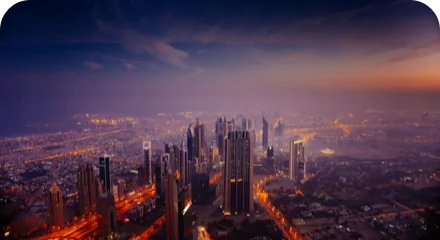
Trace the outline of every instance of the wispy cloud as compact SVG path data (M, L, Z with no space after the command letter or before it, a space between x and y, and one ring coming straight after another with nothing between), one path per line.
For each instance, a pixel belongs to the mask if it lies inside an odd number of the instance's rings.
M131 71L136 69L136 66L132 64L128 63L124 63L123 65L127 71Z
M191 75L193 77L199 76L205 73L207 70L206 68L202 68L198 67L194 69Z
M86 61L82 64L84 64L84 66L92 70L99 70L103 68L103 65L95 62L90 61Z
M402 54L394 57L388 60L388 62L393 63L398 63L402 62L409 61L425 57L435 53L436 52L409 52L411 53Z
M182 50L178 49L174 47L170 44L156 37L153 37L135 30L131 29L119 29L104 23L100 21L96 21L101 30L117 41L122 45L128 50L132 52L140 54L143 53L147 53L151 55L151 56L176 68L184 69L188 68L184 60L188 58L189 54Z

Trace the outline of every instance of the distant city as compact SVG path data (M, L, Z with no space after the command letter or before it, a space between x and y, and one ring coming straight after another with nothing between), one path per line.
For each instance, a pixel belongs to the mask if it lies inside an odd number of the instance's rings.
M201 112L157 113L154 117L144 118L107 116L89 113L71 116L76 125L70 131L0 138L0 205L3 236L9 239L263 239L284 239L295 240L318 239L431 239L438 234L440 178L440 111L387 111L367 109L362 111L330 114L291 112L223 112L215 113Z

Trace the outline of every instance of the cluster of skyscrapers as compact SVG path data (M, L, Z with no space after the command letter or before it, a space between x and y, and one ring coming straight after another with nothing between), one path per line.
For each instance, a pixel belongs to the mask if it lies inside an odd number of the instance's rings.
M217 118L215 126L215 143L207 144L205 137L205 126L197 119L195 124L190 124L187 131L186 141L179 144L164 144L164 153L154 161L151 141L145 141L142 145L142 163L138 169L138 177L137 182L140 186L155 185L156 194L165 200L165 210L167 234L167 239L183 239L183 216L191 204L208 204L209 197L211 192L209 174L212 170L216 159L221 163L224 183L223 208L224 215L248 215L254 210L253 189L253 153L256 142L255 124L249 119L242 119L241 126L236 126L235 117L229 121L225 118ZM80 214L84 214L95 209L101 216L98 225L108 232L116 231L116 218L115 199L123 196L126 188L130 191L134 190L135 183L132 178L124 181L116 181L112 185L110 171L110 158L107 154L98 158L98 178L96 178L93 166L89 164L79 167L77 174L78 206ZM301 180L301 174L305 174L304 167L304 147L301 139L290 141L289 178L293 180ZM64 225L61 191L54 183L50 189L50 224L54 226ZM269 145L269 124L263 115L262 120L262 147L266 150L267 165L273 170L275 166L274 148ZM274 128L277 136L283 136L284 126L279 118Z

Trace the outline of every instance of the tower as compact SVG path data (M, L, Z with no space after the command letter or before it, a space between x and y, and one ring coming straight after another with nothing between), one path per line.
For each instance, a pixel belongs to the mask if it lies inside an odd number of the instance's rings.
M103 187L102 191L108 193L110 193L111 184L110 169L110 157L106 154L100 157L99 158L99 176L100 180L102 183Z
M189 161L193 161L194 159L194 129L192 125L190 124L188 128L187 135L187 145L188 157Z
M62 196L62 192L61 191L55 182L53 182L49 190L49 225L52 226L63 226L64 224L64 208Z
M98 227L100 231L106 235L117 231L117 218L115 206L114 196L110 193L106 193L101 193L97 200L97 213L101 216L98 220Z
M152 184L152 154L151 141L144 141L143 144L144 161L145 167L146 182L148 185Z
M289 151L290 155L289 160L289 179L292 180L298 180L299 176L299 170L298 166L301 160L301 162L303 162L301 159L303 155L304 149L302 140L298 138L297 140L292 140L289 145Z
M274 151L273 146L269 146L266 153L267 163L268 168L271 170L275 169L274 168L275 159L274 156Z
M262 138L262 145L263 149L267 149L268 145L269 133L269 126L267 121L264 117L263 115L262 119L263 125L262 131L263 129Z
M86 168L85 166L81 166L78 168L77 175L77 182L78 202L78 206L80 215L82 215L91 207L89 193L89 180L87 175Z
M252 143L249 132L241 131L237 131L228 133L228 137L225 141L225 156L224 179L225 183L224 198L224 215L237 214L250 214L253 210L253 196L252 192L253 170L253 158Z
M172 174L166 174L166 181L165 204L166 238L168 240L178 240L178 214L178 195L177 182Z

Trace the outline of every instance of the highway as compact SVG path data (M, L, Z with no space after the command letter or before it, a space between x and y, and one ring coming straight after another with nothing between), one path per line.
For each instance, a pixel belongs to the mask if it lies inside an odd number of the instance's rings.
M96 214L89 217L84 217L80 219L74 223L58 231L53 232L47 235L36 239L61 238L67 237L71 238L82 239L86 236L90 234L97 229L97 221L99 216ZM155 185L147 187L134 194L123 199L115 203L116 211L118 217L125 213L127 211L135 206L139 203L147 200L154 196L155 192Z

